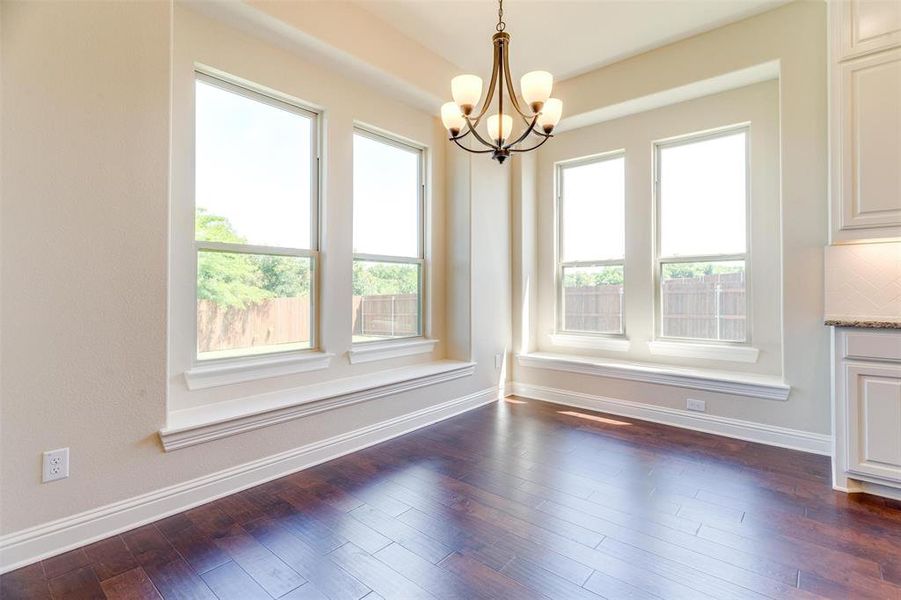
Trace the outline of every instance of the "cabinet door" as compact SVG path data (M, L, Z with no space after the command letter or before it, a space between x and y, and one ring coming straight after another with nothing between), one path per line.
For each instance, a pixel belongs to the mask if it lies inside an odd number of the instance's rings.
M852 363L847 363L845 367L846 397L848 412L848 472L873 476L901 483L901 365Z
M837 35L839 42L838 61L875 51L888 49L901 45L901 3L897 0L833 0L832 5L833 17L837 22Z
M840 82L837 92L837 138L833 150L833 193L834 237L838 239L897 237L901 234L901 48L848 61L840 65Z

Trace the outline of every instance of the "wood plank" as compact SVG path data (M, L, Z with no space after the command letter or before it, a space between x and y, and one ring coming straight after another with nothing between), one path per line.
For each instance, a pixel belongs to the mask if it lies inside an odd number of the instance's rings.
M86 555L90 561L95 572L101 581L132 570L139 566L137 561L123 540L119 535L89 545L84 548Z
M434 564L438 563L451 553L452 549L438 541L433 539L414 528L369 505L364 505L349 513L353 518L357 519L374 530Z
M329 557L345 570L374 591L386 598L394 598L408 600L434 600L436 597L353 544L348 543L330 553Z
M0 575L0 598L32 598L36 600L42 600L51 598L49 586L44 575L43 565L40 562Z
M290 530L280 526L277 522L264 519L255 521L246 526L250 533L296 572L333 600L359 600L372 591L361 582L339 567L313 547L297 536Z
M474 600L491 598L490 596L446 569L435 565L396 543L392 543L375 554L375 558L384 563L437 598L444 600L453 600L459 598L465 598Z
M183 600L213 600L217 598L205 583L188 565L180 556L174 561L160 565L151 563L142 566L156 588L166 600L174 599Z
M43 560L43 567L45 576L48 580L53 579L61 575L91 564L91 560L87 555L84 548L80 548Z
M108 600L148 600L161 599L160 595L147 574L141 567L137 567L101 581L102 590Z
M106 598L96 574L90 566L84 566L70 571L49 580L50 589L53 599L80 600L102 600Z
M201 575L204 581L220 600L271 600L271 596L242 569L235 562L229 562Z
M230 535L217 539L216 544L226 552L228 556L264 589L270 595L277 598L304 584L306 580L282 561L268 549L254 538L241 529Z
M497 598L515 598L519 600L536 600L547 597L524 586L507 576L489 567L483 563L468 555L455 552L444 559L439 565L480 589L485 591L488 595Z

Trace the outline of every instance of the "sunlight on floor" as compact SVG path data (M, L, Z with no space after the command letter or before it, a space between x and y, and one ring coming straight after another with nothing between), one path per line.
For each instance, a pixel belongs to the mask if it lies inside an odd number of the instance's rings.
M632 425L630 423L616 420L598 416L589 414L571 411L556 411L560 414L604 423L613 425L624 426Z
M511 404L527 404L527 402L523 400L516 399L507 397L508 398L504 398L504 401Z

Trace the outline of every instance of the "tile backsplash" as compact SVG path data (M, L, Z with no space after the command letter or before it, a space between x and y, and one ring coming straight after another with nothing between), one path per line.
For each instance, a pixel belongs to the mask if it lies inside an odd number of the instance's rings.
M828 246L825 250L825 318L839 320L866 320L901 321L901 242L856 244Z

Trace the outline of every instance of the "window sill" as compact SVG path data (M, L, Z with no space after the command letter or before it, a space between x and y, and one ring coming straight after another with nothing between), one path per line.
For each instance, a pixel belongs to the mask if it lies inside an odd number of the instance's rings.
M475 363L449 360L444 360L341 379L270 393L173 411L169 413L167 426L158 433L167 452L326 411L472 375L475 369Z
M584 374L701 390L720 393L783 401L787 400L791 389L780 377L757 375L724 371L686 368L655 364L645 364L625 361L603 360L569 355L545 353L530 353L517 356L520 366Z
M315 352L301 352L288 355L269 356L216 362L197 366L185 371L184 375L188 390L196 390L279 376L324 369L328 369L333 353Z
M347 352L349 361L353 364L371 362L412 355L429 353L433 351L439 340L435 339L415 338L411 339L401 339L382 342L372 342L355 345Z
M631 345L629 339L623 336L613 337L608 337L599 335L568 333L554 333L550 335L552 344L556 346L575 348L581 348L621 352L628 352Z
M670 341L652 341L648 343L650 354L730 362L756 363L759 355L759 350L753 347L736 345L695 343Z

